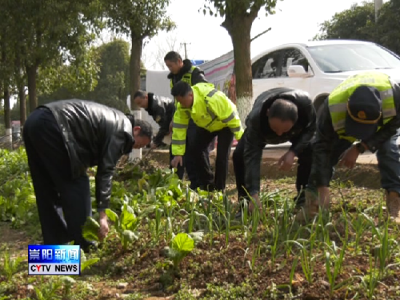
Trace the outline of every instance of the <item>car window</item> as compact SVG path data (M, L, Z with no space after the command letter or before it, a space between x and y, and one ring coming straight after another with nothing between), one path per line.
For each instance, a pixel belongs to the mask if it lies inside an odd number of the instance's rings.
M299 65L303 66L306 72L308 72L309 66L308 60L306 58L300 50L296 48L288 48L283 50L282 61L282 73L281 77L288 77L288 75L287 71L290 65Z
M265 55L252 64L252 75L253 79L257 79L274 78L279 77L281 73L281 67L279 64L279 58L281 54L281 51L275 51Z
M328 73L351 71L355 71L377 69L381 69L400 68L400 59L382 47L374 44L338 44L334 45L313 46L308 48L311 55L321 70Z

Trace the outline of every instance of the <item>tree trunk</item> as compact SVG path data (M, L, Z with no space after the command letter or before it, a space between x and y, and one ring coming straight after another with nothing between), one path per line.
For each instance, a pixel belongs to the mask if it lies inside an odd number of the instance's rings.
M12 149L12 138L11 119L10 98L9 88L8 87L8 83L4 82L4 111L5 131L5 139L2 141L6 143L5 144L6 148Z
M245 120L252 107L253 103L252 75L250 46L251 42L250 35L253 19L247 17L243 17L239 20L235 20L239 17L233 18L229 18L227 15L226 18L222 25L227 30L231 37L234 51L234 59L235 63L234 70L236 82L236 104L242 125L245 129Z
M9 89L6 85L6 83L4 83L4 113L5 129L10 129L11 127L11 117L10 100L10 96Z
M26 101L25 90L25 86L23 82L20 82L18 88L18 95L20 103L20 121L21 131L26 119Z
M0 77L4 78L2 79L4 80L0 80L0 101L5 94L6 88L6 81L7 75L3 73L4 74L0 74ZM5 42L4 39L0 45L1 52L0 65L4 65L5 67L6 61L6 55L5 46ZM1 108L1 104L0 102L0 106Z
M26 70L28 79L28 85L29 105L29 111L32 112L38 105L36 91L36 86L37 72L38 66L36 65L32 65L34 66L26 66Z
M131 106L131 110L140 110L140 108L134 104L133 100L133 96L136 91L140 89L140 64L142 52L143 40L144 39L140 38L135 37L132 33L131 39L132 45L131 49L130 64L130 94Z
M143 39L137 37L133 35L134 30L131 30L131 37L132 45L131 49L130 66L130 82L129 86L130 88L130 92L131 110L136 119L141 119L141 112L140 108L133 102L133 96L136 91L140 88L140 69L141 65L140 63L143 43ZM130 156L130 160L133 161L136 159L142 160L142 149L134 149Z
M25 87L25 83L26 77L24 73L24 70L21 58L19 53L18 52L15 61L15 72L14 70L16 85L17 83L18 92L19 106L20 104L19 110L20 108L20 117L19 115L21 132L22 135L22 128L25 122L26 118L26 102Z
M236 21L232 20L233 21L227 20L221 25L226 28L231 37L232 42L234 51L234 55L235 65L234 69L236 78L236 95L237 99L244 98L252 98L253 91L252 88L251 54L250 49L251 40L250 33L251 33L252 21L249 19L244 18Z

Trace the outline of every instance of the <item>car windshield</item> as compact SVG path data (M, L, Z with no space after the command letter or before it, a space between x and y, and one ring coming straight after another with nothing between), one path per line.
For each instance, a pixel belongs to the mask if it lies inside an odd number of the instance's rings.
M313 46L308 47L309 52L321 70L326 73L337 73L341 72L378 69L385 69L400 68L400 59L383 48L375 44L338 44L334 45Z

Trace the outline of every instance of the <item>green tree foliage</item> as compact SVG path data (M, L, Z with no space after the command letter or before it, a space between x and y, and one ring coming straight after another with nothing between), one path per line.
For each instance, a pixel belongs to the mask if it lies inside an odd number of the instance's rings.
M377 42L386 47L399 55L400 55L400 17L399 19L400 11L400 0L392 0L385 3L382 7L379 14L376 31Z
M314 40L335 39L354 39L359 40L374 41L375 37L375 14L374 3L365 3L362 5L355 4L349 9L334 15L331 20L323 22L320 26L320 33L314 37Z
M133 101L133 93L140 88L141 58L144 39L153 37L159 30L170 30L175 26L166 14L166 10L171 0L103 0L106 13L109 19L108 25L117 32L121 32L130 36L131 40L130 67L130 76L129 85L131 98ZM132 101L131 104L132 109L137 109L136 105Z
M75 65L63 65L59 67L46 68L45 73L40 73L41 80L40 91L44 92L39 97L39 103L45 103L58 100L76 98L94 101L124 111L129 110L126 101L129 91L129 77L130 47L129 43L123 40L114 40L114 41L104 44L90 51L87 57L86 68L81 67L77 68ZM76 83L79 78L79 72L82 72L81 81ZM87 72L90 68L91 72Z
M400 0L392 0L385 3L382 7L379 13L377 22L375 22L375 14L374 3L365 2L361 5L354 5L349 9L334 15L331 20L326 21L320 25L320 33L315 36L313 40L338 39L351 39L369 41L380 44L398 54L400 54L400 20L398 16L400 12Z
M77 58L68 64L62 62L62 58L55 59L44 68L39 68L38 93L41 94L50 94L60 89L67 90L70 95L79 95L93 90L97 84L97 80L99 69L100 69L97 63L97 54L96 49L92 48L86 50Z
M1 107L0 118L2 123L6 124L7 129L11 125L10 121L12 120L15 113L11 109L11 117L10 114L10 108L9 101L10 93L14 94L18 92L18 97L23 97L23 101L20 102L22 109L18 109L17 112L21 112L20 116L16 118L21 120L23 125L26 117L25 85L26 81L26 76L24 63L22 55L23 41L13 38L12 34L17 20L13 19L8 8L10 7L2 4L12 4L10 3L5 3L4 0L0 0L0 4L2 8L0 11L0 50L1 54L0 63L0 99L5 99L5 103L4 107Z
M278 0L206 0L203 9L204 14L210 13L210 15L220 16L225 18L221 25L227 30L232 40L235 62L236 88L237 98L251 98L253 93L252 88L251 55L250 51L251 37L250 38L252 24L257 17L260 10L264 7L266 15L274 14L274 10Z
M101 67L100 68L98 84L93 92L89 93L88 98L113 107L123 110L127 109L126 101L129 90L128 91L129 83L129 53L130 47L128 42L121 40L115 40L109 43L101 45L97 50L98 56L98 63Z
M6 32L8 48L13 55L18 55L26 70L29 94L30 110L33 110L37 105L37 99L36 95L38 74L39 67L44 68L50 64L63 53L69 57L69 61L73 61L78 58L86 48L87 43L91 41L94 37L91 25L96 18L98 12L98 6L96 6L96 0L78 0L62 1L44 0L40 1L22 0L0 0L0 8L7 17L7 22L1 22L2 30Z
M13 62L15 55L12 48L10 41L12 39L9 35L10 30L12 26L13 21L7 13L7 12L0 8L0 99L3 99L4 107L3 106L4 111L3 112L4 114L3 123L7 129L11 127L10 110L10 94L12 87Z

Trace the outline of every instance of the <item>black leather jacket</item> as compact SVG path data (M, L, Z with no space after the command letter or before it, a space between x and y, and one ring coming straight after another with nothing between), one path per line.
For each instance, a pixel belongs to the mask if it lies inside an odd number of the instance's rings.
M267 144L281 144L289 141L293 143L290 149L297 155L302 152L310 142L314 135L316 127L316 116L315 109L309 96L304 91L285 88L274 88L259 95L255 101L253 108L246 119L246 130L242 137L244 144L245 181L245 186L248 192L252 195L259 192L260 188L260 166L262 155L262 151ZM266 111L272 104L278 98L292 101L298 108L298 120L289 132L284 133L283 135L279 136L269 128ZM268 128L263 127L268 126Z
M153 139L153 143L158 146L160 145L164 137L169 134L169 125L172 120L174 111L174 100L170 98L155 95L152 93L148 93L148 107L146 110L153 118L160 128L157 134Z
M313 147L313 160L309 183L313 188L324 187L328 187L331 179L332 172L331 157L334 150L334 144L339 138L338 134L334 130L330 114L328 102L328 98L326 98L322 107L318 114L318 121L315 141ZM362 141L367 145L370 152L375 153L383 144L385 142L394 135L400 127L400 86L394 82L392 83L394 99L398 116L392 118L389 122L382 126L380 130L367 140Z
M97 103L77 99L52 102L44 105L50 109L54 116L61 130L71 163L71 170L73 178L77 178L85 173L88 167L98 166L95 182L96 184L96 197L98 209L100 211L108 207L111 194L112 183L112 179L116 164L122 155L127 154L132 151L134 140L132 133L132 125L128 118L122 112Z

